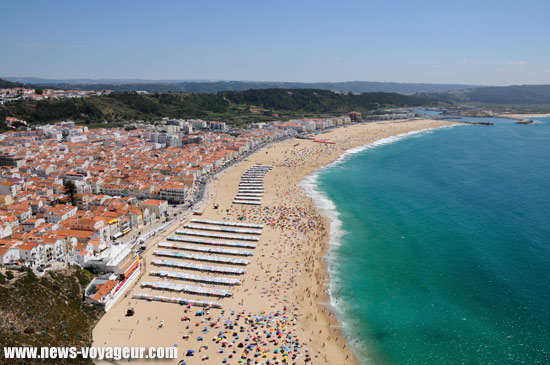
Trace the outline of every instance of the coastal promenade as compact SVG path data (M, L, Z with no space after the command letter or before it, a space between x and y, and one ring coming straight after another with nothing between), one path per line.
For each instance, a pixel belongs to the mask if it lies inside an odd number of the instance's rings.
M206 199L200 208L204 212L200 219L235 221L265 225L252 257L247 258L249 264L243 267L246 272L238 277L241 284L228 287L232 296L214 296L186 295L195 300L214 302L222 308L207 310L199 315L200 308L131 298L138 293L165 296L179 296L168 291L142 287L142 283L160 281L151 271L165 270L152 265L159 242L168 242L167 237L182 229L191 219L176 223L164 234L157 235L144 254L145 270L138 282L100 321L93 332L94 346L178 346L180 356L173 364L184 358L187 364L212 363L225 363L237 364L239 360L281 361L285 355L280 350L282 345L291 342L295 347L287 354L289 362L304 363L308 358L312 363L352 364L357 362L351 349L354 339L346 339L331 308L327 290L329 279L324 258L328 249L330 223L326 217L321 216L315 206L298 185L303 178L317 169L335 160L346 150L392 136L415 131L452 125L449 121L418 120L414 121L386 122L353 125L319 134L318 139L331 140L335 144L324 144L302 139L290 139L268 146L215 176L207 191ZM232 201L239 189L239 182L244 172L257 163L274 167L264 177L265 194L261 206L233 205ZM164 284L183 283L166 276ZM134 308L135 316L124 317L128 308ZM184 357L188 350L194 351L194 357Z

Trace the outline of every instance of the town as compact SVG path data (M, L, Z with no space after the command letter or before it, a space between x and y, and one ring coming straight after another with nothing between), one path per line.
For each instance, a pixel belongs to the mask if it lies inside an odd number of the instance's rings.
M260 148L273 142L292 137L306 137L318 131L361 121L361 114L353 112L341 117L304 119L253 124L245 129L232 129L224 122L197 120L183 120L164 118L152 124L139 121L127 122L124 128L104 129L92 129L67 121L49 125L35 126L0 135L0 266L5 274L31 269L38 275L70 265L86 268L100 275L92 284L88 301L108 306L117 293L121 293L139 272L139 247L150 237L191 211L195 203L203 198L206 184L211 176Z
M89 96L107 95L113 92L113 90L103 90L99 91L85 90L71 90L49 89L16 87L14 88L0 88L0 104L11 101L40 100L51 99L74 98L79 98Z

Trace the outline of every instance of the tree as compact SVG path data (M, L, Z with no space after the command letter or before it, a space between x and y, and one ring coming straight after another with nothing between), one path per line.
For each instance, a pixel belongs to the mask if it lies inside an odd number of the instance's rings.
M76 203L76 196L77 190L76 186L73 181L69 180L68 180L64 182L64 184L66 191L70 198L72 206L73 205L74 206L78 205Z
M12 271L8 270L7 272L6 270L6 277L9 281L10 280L14 278L14 275Z
M35 93L41 95L42 95L44 90L41 88L35 88Z
M16 128L25 127L27 126L21 122L17 121L16 121L12 123L12 127L18 129Z

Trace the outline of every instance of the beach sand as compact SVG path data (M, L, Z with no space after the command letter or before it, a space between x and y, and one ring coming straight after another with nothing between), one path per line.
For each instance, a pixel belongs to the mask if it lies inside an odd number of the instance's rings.
M530 114L502 114L503 117L512 118L518 118L520 119L532 117L550 117L550 113L532 113Z
M288 363L304 363L308 353L312 363L353 364L357 362L329 305L328 288L329 279L324 258L328 249L330 223L327 218L320 215L311 199L305 196L298 184L303 178L317 169L335 160L348 149L398 134L456 124L444 121L418 120L373 123L356 125L334 129L318 135L317 139L328 139L336 144L323 144L301 139L286 140L262 149L241 162L217 175L210 187L207 199L201 208L205 214L196 218L237 221L240 216L243 222L265 223L261 238L246 270L246 274L239 277L244 283L240 286L223 288L233 291L232 298L219 299L140 288L141 281L168 281L148 274L152 270L182 271L177 269L155 267L150 263L157 244L186 222L179 222L149 242L144 256L145 268L138 282L102 318L93 331L94 346L129 346L162 347L178 345L178 359L161 363L178 363L182 358L189 364L222 364L224 359L235 365L243 354L243 349L237 344L257 342L262 350L251 349L246 356L252 358L252 363L281 363L282 354L273 350L285 343L297 347L289 356ZM232 204L242 173L257 163L274 166L264 179L266 193L259 207ZM211 309L204 316L195 316L201 308L193 307L189 310L180 305L132 299L134 292L216 301L222 304L223 309ZM260 314L279 320L271 323L244 320ZM136 309L133 317L124 317L129 307ZM233 329L224 326L225 321L237 322ZM194 357L184 357L188 349L196 351ZM225 338L216 343L219 331L224 331ZM169 281L178 284L201 285L175 280ZM146 360L131 360L132 363L154 363ZM189 317L189 321L181 321L184 316ZM214 204L219 204L219 208L214 210ZM221 347L224 340L229 344ZM266 336L270 329L275 331Z

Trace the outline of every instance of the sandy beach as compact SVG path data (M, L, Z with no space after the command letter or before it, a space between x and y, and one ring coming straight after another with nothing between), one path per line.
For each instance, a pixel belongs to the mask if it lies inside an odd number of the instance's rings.
M226 277L239 278L243 284L236 286L216 286L216 288L230 290L233 295L227 299L178 293L141 287L141 283L156 281L190 285L208 285L150 276L151 270L169 270L204 275L215 275L155 266L150 261L164 258L153 255L159 242L166 242L166 238L190 220L179 222L148 243L143 259L145 267L137 283L103 317L93 331L94 346L127 346L164 347L178 345L179 358L161 363L176 363L183 359L188 364L282 363L284 358L289 363L303 363L354 364L358 362L343 335L329 304L327 289L329 279L324 258L328 248L330 221L319 214L315 206L298 185L303 178L317 169L335 160L348 149L395 135L456 124L444 121L417 120L373 123L349 126L322 133L316 138L330 140L336 144L324 144L302 139L287 140L265 148L216 176L210 187L208 198L201 208L203 215L195 218L264 224L263 231L248 265L238 267L246 269L245 275ZM232 205L242 174L255 164L269 165L274 168L264 176L265 191L261 206ZM132 299L135 293L142 293L211 301L221 304L222 308L206 310L174 304ZM124 317L128 308L134 308L135 316ZM143 360L132 360L132 363L153 363ZM194 351L194 356L185 356L188 350Z
M533 113L529 114L502 114L503 117L512 118L518 118L523 119L521 118L538 117L550 117L550 113Z

